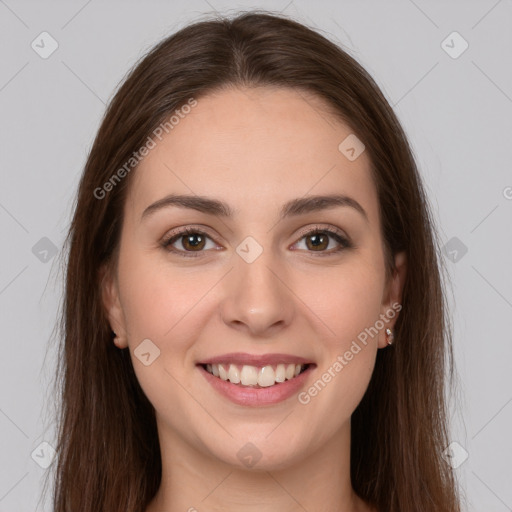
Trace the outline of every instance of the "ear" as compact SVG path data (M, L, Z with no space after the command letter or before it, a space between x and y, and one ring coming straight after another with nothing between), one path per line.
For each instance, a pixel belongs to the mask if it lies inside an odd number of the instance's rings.
M400 252L395 255L394 261L395 265L392 275L389 279L384 292L381 310L381 318L384 324L384 328L379 331L379 340L378 344L379 348L383 348L387 347L387 343L386 328L393 329L398 317L399 312L402 308L401 302L402 298L403 290L407 272L407 260L405 252Z
M102 302L106 312L112 331L116 333L116 338L114 342L118 348L124 348L128 347L125 320L119 297L119 292L117 280L115 274L112 270L109 265L103 265L99 271L102 297Z

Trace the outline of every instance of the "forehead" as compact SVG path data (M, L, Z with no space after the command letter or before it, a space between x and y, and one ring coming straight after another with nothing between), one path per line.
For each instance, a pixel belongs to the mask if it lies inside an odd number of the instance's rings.
M277 211L280 205L290 199L311 194L331 194L337 192L354 196L366 208L370 219L377 219L376 193L370 171L370 161L365 151L355 161L350 161L339 149L339 144L352 134L350 126L333 117L325 103L319 98L307 93L290 89L262 87L256 88L222 90L199 98L196 105L174 119L173 128L159 140L154 138L156 145L142 161L134 173L127 204L134 214L140 214L147 205L170 193L201 195L216 197L232 205L236 210L246 212Z

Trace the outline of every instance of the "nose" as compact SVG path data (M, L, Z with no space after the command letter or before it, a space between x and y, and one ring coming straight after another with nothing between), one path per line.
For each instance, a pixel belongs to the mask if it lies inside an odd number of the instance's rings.
M274 336L283 329L289 326L295 313L293 294L282 266L278 264L270 251L264 251L253 263L248 263L241 258L235 256L235 268L228 274L225 286L225 295L221 305L221 315L225 324L234 329L252 336L266 338Z

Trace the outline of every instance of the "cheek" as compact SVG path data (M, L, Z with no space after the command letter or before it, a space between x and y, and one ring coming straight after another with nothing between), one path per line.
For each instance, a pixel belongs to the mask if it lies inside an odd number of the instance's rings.
M129 336L129 343L135 345L140 340L147 338L153 339L158 346L173 332L177 332L183 323L187 323L187 315L204 294L205 282L204 275L184 275L184 269L174 269L162 259L149 257L141 251L131 251L126 250L124 258L119 261L119 276L122 304Z
M149 400L160 413L172 412L186 396L181 396L181 391L176 379L181 379L188 352L193 340L198 338L201 322L193 321L196 311L193 306L199 302L204 292L205 283L199 281L199 276L188 276L184 280L183 272L162 264L158 258L151 258L142 251L133 251L125 250L118 266L121 301L125 319L129 348L136 377ZM150 354L146 361L142 356L145 352Z
M383 272L379 271L380 266L378 261L368 262L360 258L357 263L338 267L330 272L323 272L316 275L313 281L309 280L309 287L305 286L301 296L308 297L308 304L311 308L327 326L331 335L327 338L331 344L337 348L342 349L363 331L374 324L379 317L383 292L384 279ZM314 287L310 285L311 281L315 283Z
M181 380L188 377L187 372L196 371L192 360L195 343L201 338L207 319L212 313L215 306L208 299L212 296L205 296L220 278L212 272L208 274L173 266L163 257L151 257L140 250L125 250L123 258L119 260L119 284L132 362L137 377L148 398L153 402L160 400L162 390L177 389L177 395L166 395L165 403L161 405L164 409L179 399L180 393L174 378ZM138 358L143 340L151 340L145 344L158 356L147 367Z
M316 293L309 293L311 308L328 328L327 334L321 337L320 363L313 386L307 390L302 403L309 402L316 414L334 419L330 427L334 429L341 418L348 419L364 395L372 374L375 362L379 330L375 326L379 319L384 282L384 269L382 260L370 253L366 256L360 255L349 264L314 281L320 286L315 287Z
M314 436L315 442L321 444L336 433L342 424L348 422L367 390L373 371L378 348L377 343L378 337L371 328L379 318L381 289L375 285L376 279L364 279L353 275L343 280L343 285L322 296L325 306L324 313L321 317L335 335L321 337L320 361L315 373L315 378L298 398L304 409L305 418L323 418L315 429Z
M350 396L349 387L365 382L370 377L376 355L378 336L374 326L379 317L381 292L380 288L375 286L375 279L364 280L352 275L350 279L345 280L340 288L326 297L329 309L326 318L330 328L336 334L325 339L324 353L328 359L323 359L323 363L326 368L333 368L342 377L337 380L347 380L344 384L348 396ZM333 367L336 363L342 364L343 368Z

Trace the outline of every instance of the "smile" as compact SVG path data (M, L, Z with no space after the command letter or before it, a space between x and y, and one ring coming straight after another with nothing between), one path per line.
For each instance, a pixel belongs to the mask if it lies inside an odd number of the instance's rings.
M309 359L288 354L265 354L259 355L243 353L231 353L197 361L196 366L205 380L217 394L235 404L244 406L257 407L276 405L280 403L295 403L286 401L301 391L307 384L313 372L317 365Z
M239 365L231 363L222 363L220 364L208 364L202 365L205 370L212 375L224 381L229 381L230 383L245 387L261 388L273 386L295 378L305 371L310 366L307 364L296 364L292 363L286 364L268 365L261 367L249 365Z

